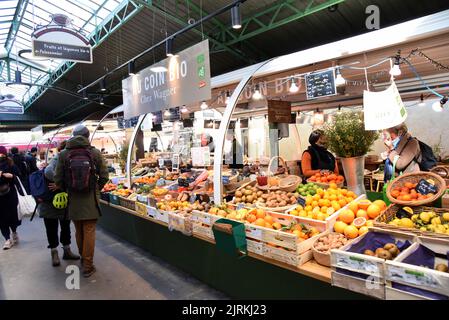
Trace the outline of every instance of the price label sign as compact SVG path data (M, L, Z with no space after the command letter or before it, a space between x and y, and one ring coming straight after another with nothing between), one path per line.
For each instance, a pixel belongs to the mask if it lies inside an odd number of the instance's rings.
M164 163L165 163L164 159L160 159L162 158L158 159L159 168L160 167L164 167Z
M306 205L306 200L304 198L300 197L298 197L297 202L297 204L303 206L301 207L305 207Z
M423 179L422 178L416 187L416 191L421 194L426 195L430 193L437 193L438 191L435 185L428 181Z
M172 171L178 171L179 169L179 154L173 154L172 161Z

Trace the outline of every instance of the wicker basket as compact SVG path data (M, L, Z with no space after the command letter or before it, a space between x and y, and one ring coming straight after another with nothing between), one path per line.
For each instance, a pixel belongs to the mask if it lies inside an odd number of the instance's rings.
M288 174L288 169L287 164L285 159L280 156L274 156L276 157L272 157L268 165L267 171L271 174L269 175L274 175L277 173L272 171L271 172L271 168L274 160L279 159L282 163L282 167L283 167L285 171L284 174Z
M393 225L387 223L391 221L395 218L397 212L401 209L402 206L395 204L391 204L384 212L375 219L374 224L375 227L387 230L397 231L410 234L414 234L416 235L449 240L449 235L440 233L426 231L422 231L418 229L412 228L406 228ZM441 217L444 213L449 211L447 209L435 208L422 206L412 207L414 214L418 214L424 211L431 211L436 213Z
M312 183L323 189L328 189L330 185L330 184L325 183L315 182L307 180L308 183ZM340 182L342 183L338 183L337 186L338 188L342 188L344 186L344 182Z
M396 178L390 183L388 184L387 191L387 196L391 203L399 204L405 206L419 206L431 203L442 197L446 190L446 185L445 180L438 175L430 172L418 172L416 173L410 173L404 174ZM415 201L406 201L398 200L391 196L391 190L397 187L402 187L405 183L409 182L414 183L418 183L422 179L430 179L434 180L438 191L435 195L429 198L423 200Z
M287 176L287 177L280 179L279 189L288 192L294 192L298 186L302 181L302 179L298 176L292 175Z
M121 207L122 206L128 209L135 210L135 202L134 200L126 199L128 198L119 197L119 202Z

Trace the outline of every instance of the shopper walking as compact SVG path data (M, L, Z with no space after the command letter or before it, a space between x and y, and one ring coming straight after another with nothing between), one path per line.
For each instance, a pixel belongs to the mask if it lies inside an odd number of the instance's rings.
M48 189L49 197L44 197L38 205L37 211L40 217L44 219L44 223L48 242L48 247L51 251L51 260L53 266L60 266L60 261L57 248L61 242L63 248L63 260L78 260L80 257L72 252L70 248L71 242L70 220L68 218L66 206L67 198L67 194L58 193L57 189L54 183L54 176L59 154L66 147L66 141L62 141L57 148L58 153L52 159L49 164L44 170L44 174ZM58 225L61 227L60 236L58 236Z
M32 147L30 151L25 157L25 159L28 165L28 169L29 173L30 174L34 172L39 170L37 166L37 155L38 151L37 147Z
M0 229L2 236L6 239L3 248L5 250L9 249L19 241L17 232L17 228L21 223L18 217L17 207L18 205L18 198L15 183L16 176L19 174L17 169L14 165L13 160L7 156L7 151L4 146L0 146L0 225ZM10 236L12 231L12 237Z
M106 163L100 151L89 144L89 131L84 125L77 125L73 131L73 137L67 141L66 148L59 155L54 179L57 188L68 191L68 211L69 219L74 221L76 232L76 240L82 260L83 268L83 275L87 277L91 276L96 270L93 262L95 242L95 235L96 223L101 214L98 203L98 192L107 182L109 178Z
M393 165L396 161L395 173L396 177L400 172L407 173L420 171L419 163L421 162L422 156L419 141L411 136L405 123L399 125L386 130L387 135L384 139L384 143L387 149L386 154L386 158L384 176L385 181L389 181L393 174Z
M28 194L30 193L28 180L29 174L29 167L24 154L19 152L18 148L16 147L12 147L10 151L12 160L13 160L15 166L17 167L18 171L18 177L21 181L25 188Z
M338 166L334 155L327 150L327 140L325 136L323 131L318 129L314 131L310 134L309 139L310 146L303 153L301 161L301 167L303 175L308 178L314 175L323 171L327 171L339 174Z

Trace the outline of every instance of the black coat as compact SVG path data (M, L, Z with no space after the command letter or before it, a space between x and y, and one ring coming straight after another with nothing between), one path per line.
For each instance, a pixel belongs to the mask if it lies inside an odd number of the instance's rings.
M20 225L20 221L18 219L18 214L17 210L18 202L18 198L16 188L16 182L17 176L19 172L15 165L8 164L8 160L0 164L0 171L3 171L3 173L11 173L14 177L10 179L3 177L5 176L0 177L0 185L9 184L10 189L6 195L0 196L0 226L16 226ZM20 187L17 188L20 189Z

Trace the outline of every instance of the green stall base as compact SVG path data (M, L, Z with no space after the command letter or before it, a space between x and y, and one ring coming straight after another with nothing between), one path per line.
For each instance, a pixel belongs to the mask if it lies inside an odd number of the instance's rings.
M178 232L170 232L166 227L126 212L117 208L101 203L102 216L99 220L100 227L164 260L168 263L188 273L203 282L235 299L314 299L318 300L331 299L371 299L364 295L340 288L331 286L330 284L272 264L260 260L249 256L244 259L232 257L217 249L215 245L191 236L186 236Z
M231 256L235 256L241 258L246 257L247 253L247 245L245 229L245 225L239 222L223 218L218 220L214 223L213 228L214 238L216 243L216 247ZM232 226L231 233L228 233L218 228L220 224L228 225Z

